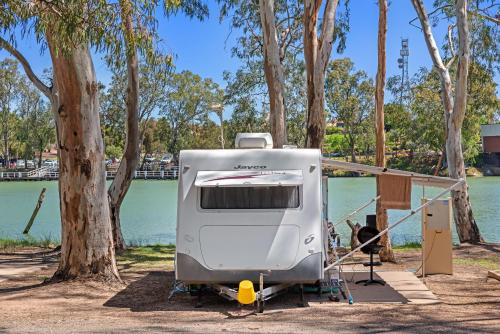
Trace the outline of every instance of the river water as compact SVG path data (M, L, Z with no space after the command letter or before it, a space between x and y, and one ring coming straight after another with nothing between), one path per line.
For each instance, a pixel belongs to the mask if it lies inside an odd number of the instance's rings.
M134 180L122 207L121 219L124 236L128 243L137 244L175 243L177 188L177 181ZM19 238L32 212L42 187L47 187L46 198L29 235L40 238L60 239L60 224L57 187L57 182L53 181L42 182L0 182L0 238ZM491 242L500 242L500 177L478 177L468 179L472 204L478 225L485 240ZM361 177L357 178L329 178L329 219L334 222L368 201L375 196L375 179L370 177ZM408 221L403 223L391 231L391 237L397 245L409 241L418 241L420 237L420 214L417 214ZM416 209L422 196L422 186L413 186L412 207ZM408 213L408 211L389 210L389 222L393 223L399 218ZM374 213L375 209L373 204L353 219L364 225L364 214ZM342 223L339 228L343 242L348 243L350 230ZM426 187L426 197L438 193L439 189ZM455 231L453 240L457 241Z

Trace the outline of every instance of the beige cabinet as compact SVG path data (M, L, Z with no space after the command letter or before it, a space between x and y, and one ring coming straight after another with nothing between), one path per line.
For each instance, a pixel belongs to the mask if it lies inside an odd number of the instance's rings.
M452 213L451 199L449 199L438 200L432 203L427 207L422 210L422 224L423 246L423 265L420 272L421 274L423 269L425 275L430 274L453 274L452 259L452 233L451 229ZM422 198L422 205L429 199Z

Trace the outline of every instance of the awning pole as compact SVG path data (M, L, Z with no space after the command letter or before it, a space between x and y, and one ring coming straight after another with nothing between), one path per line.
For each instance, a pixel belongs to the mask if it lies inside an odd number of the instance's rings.
M421 246L422 256L422 265L421 263L422 269L422 280L425 285L425 240L426 242L425 236L425 232L426 228L427 218L424 214L425 212L421 213L423 214L421 228L422 229L421 236L421 240L422 248ZM425 186L422 186L422 200L425 201Z
M379 237L387 233L391 229L395 227L418 212L425 208L443 196L447 193L453 190L464 183L466 181L463 179L459 179L455 184L449 187L427 202L418 207L417 209L413 210L407 215L402 218L392 225L388 227L375 236L370 239L336 261L325 268L324 269L325 272L332 268L344 260L348 257L357 252L363 247L369 244L375 240Z
M344 217L336 223L332 226L334 227L337 226L342 223L349 218L358 213L367 207L375 201L377 201L380 197L380 195L376 197L371 199L371 200L362 206L358 208L349 214Z

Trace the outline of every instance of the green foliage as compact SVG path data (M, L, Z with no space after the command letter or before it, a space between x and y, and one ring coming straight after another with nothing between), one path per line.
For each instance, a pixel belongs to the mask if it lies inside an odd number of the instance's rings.
M223 104L223 92L216 83L209 79L204 79L188 70L183 72L174 74L170 80L166 97L166 101L164 109L160 111L160 115L164 117L168 124L170 134L167 144L167 150L177 158L180 148L188 148L196 142L197 135L199 134L198 130L201 125L206 124L209 113L214 111L214 106Z
M18 136L18 140L22 142L24 147L22 155L25 159L31 159L36 150L39 155L39 166L41 163L41 153L47 148L49 144L54 143L56 139L55 123L51 109L50 104L43 99L39 91L28 81L24 79L20 92L20 103L18 112L21 122L17 132Z
M18 120L15 113L15 104L17 103L19 96L20 76L17 68L17 64L14 60L6 59L0 62L0 135L2 143L2 154L7 161L10 157L12 142L15 137Z
M139 105L139 116L141 137L145 137L146 128L151 125L150 120L153 114L157 114L166 107L167 96L172 80L172 67L164 55L158 54L153 58L146 59L142 57L139 66L139 84L140 88ZM101 86L101 125L106 146L111 146L115 148L120 148L123 153L126 133L125 118L126 120L126 100L127 78L126 68L120 63L115 64L111 63L110 69L112 73L112 79L110 85L106 88Z
M325 141L324 145L323 152L330 153L330 152L335 153L339 153L344 154L348 149L348 143L343 133L334 133L332 134L327 134L325 137Z
M499 73L500 69L500 54L498 51L500 48L500 28L498 24L498 12L500 8L500 2L493 0L476 0L467 2L470 39L471 61L491 73ZM455 24L454 0L434 0L434 8L439 9L433 16L434 22L436 25L442 17L449 24ZM446 42L442 45L447 57L451 57L451 51L447 42ZM456 29L454 29L453 40L455 45L458 45L456 33ZM447 37L443 39L447 41Z
M269 111L269 100L263 66L263 39L258 1L226 0L217 0L221 5L220 20L228 18L232 28L241 32L231 50L233 56L239 58L243 64L234 75L226 73L225 78L227 82L226 95L226 105L231 105L241 113L253 116L251 128L255 127L256 122L263 126L261 131L269 132L269 124L261 122ZM279 0L274 2L274 8L280 58L284 74L285 108L288 143L301 147L305 146L306 122L306 91L304 63L301 56L303 45L303 5L301 1ZM349 13L348 0L343 8L339 8L336 19L335 40L339 53L345 48L346 34L349 28ZM235 131L231 130L231 139ZM244 103L239 102L243 99Z
M2 140L2 156L9 157L17 156L26 159L33 159L35 151L41 152L51 143L55 142L55 126L49 104L42 97L39 91L18 71L17 62L7 58L0 62L0 136Z
M391 77L388 81L388 88L395 98L395 102L385 105L388 144L390 148L410 150L416 152L425 153L429 151L442 152L445 145L445 128L443 107L439 93L441 88L437 72L422 68L411 80L411 93L408 99L402 105L398 103L400 77ZM462 129L462 138L464 157L468 162L475 162L477 156L480 152L480 125L492 123L500 111L500 101L496 95L497 86L491 72L483 66L472 62L469 69L467 109ZM457 68L453 66L450 70L452 77Z
M372 80L368 78L364 71L356 71L353 63L350 59L346 58L332 61L327 69L326 80L325 98L327 109L331 118L344 123L344 133L351 155L352 160L356 161L356 150L361 149L367 154L372 150L374 141L374 123L373 119L374 107L374 88Z
M227 146L234 148L234 144L237 133L244 132L268 132L268 124L265 115L260 112L259 111L254 100L249 97L243 97L234 101L233 107L233 111L230 119L225 121L224 125L226 133L225 135Z
M123 154L123 148L121 147L116 146L112 145L106 145L105 149L105 153L106 157L111 158L120 158Z

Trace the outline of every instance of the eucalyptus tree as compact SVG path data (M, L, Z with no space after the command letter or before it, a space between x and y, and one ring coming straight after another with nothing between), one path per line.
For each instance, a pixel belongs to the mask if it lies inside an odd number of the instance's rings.
M304 27L303 41L304 57L306 66L307 82L307 131L306 146L311 147L322 148L325 131L325 77L333 46L337 42L337 52L341 54L345 47L346 35L349 29L349 0L344 1L345 12L341 13L338 10L339 0L327 0L323 8L322 3L322 1L304 0L304 7L303 21ZM322 7L323 9L323 18L318 17ZM318 26L321 19L320 32L318 35Z
M288 77L286 68L290 60L295 60L297 55L301 52L302 48L301 42L302 26L301 22L302 12L301 4L296 1L280 0L266 1L218 0L222 4L221 11L221 19L231 17L230 26L235 29L241 29L242 33L237 39L237 44L232 49L232 54L242 60L244 64L236 75L245 75L252 93L258 91L261 96L263 83L265 87L264 97L259 97L263 100L267 98L268 104L264 105L269 111L269 123L275 147L280 147L288 142L287 129L288 110L286 81ZM253 98L258 98L256 93Z
M388 5L387 0L378 0L379 13L377 43L377 69L375 91L375 113L376 145L376 166L381 167L386 167L385 150L385 133L384 110L384 93L386 77L386 42ZM395 261L394 255L392 250L389 232L381 237L381 244L383 248L379 254L381 261ZM388 226L388 220L387 211L381 205L380 201L377 201L376 208L377 220L377 227L380 231L385 230ZM377 196L380 195L380 188L379 179L377 176Z
M439 75L436 70L421 68L410 79L410 93L406 102L403 106L399 102L399 89L401 80L399 76L389 77L387 87L394 99L386 107L386 121L388 142L396 144L401 148L420 153L437 152L442 156L446 154L445 148L446 144L445 133L445 121L440 93L441 85ZM465 162L472 163L476 162L480 149L480 125L495 122L495 117L500 111L500 101L496 95L497 85L492 74L485 65L470 63L470 73L476 73L469 78L467 105L467 110L462 127L462 145ZM450 75L456 75L456 66L450 66ZM434 170L439 170L442 166L438 164Z
M116 249L124 250L126 246L121 230L120 217L120 208L130 185L139 162L144 133L153 112L159 112L165 105L167 96L166 92L171 74L171 58L167 56L155 55L144 58L140 63L136 58L137 66L136 70L134 63L128 60L127 70L128 74L120 77L121 67L114 69L113 82L108 91L106 107L103 112L108 115L114 115L116 119L120 120L119 124L108 123L110 129L115 129L115 133L122 134L124 129L119 129L120 125L125 123L121 110L127 110L126 135L126 142L125 149L116 176L108 189L114 240ZM124 89L123 78L127 78L127 84L128 88ZM123 146L123 138L114 144ZM140 86L140 96L138 89L134 85Z
M350 151L352 161L356 163L356 149L360 140L367 131L366 126L367 122L373 121L370 118L374 110L374 89L372 80L368 78L364 71L356 71L353 62L347 58L332 61L329 66L326 78L326 101L327 109L332 116L338 120L344 122L344 134L347 140Z
M223 100L223 90L214 82L210 79L204 79L188 70L172 75L166 95L166 103L160 114L168 122L170 134L167 146L168 151L173 154L175 159L178 159L179 152L184 143L186 143L191 135L191 126L202 123L205 118L212 110L213 104L220 104Z
M307 147L321 148L323 143L325 127L324 102L325 73L327 68L335 38L334 33L336 11L339 0L327 0L324 7L323 18L320 36L318 32L319 13L322 7L322 1L304 0L304 14L303 18L304 28L304 56L307 74L307 99L308 103L307 118L307 136L306 143Z
M139 83L140 91L138 107L139 109L139 137L141 142L145 131L151 120L153 114L157 114L165 105L167 98L168 86L171 79L173 68L171 56L155 52L155 54L146 58L139 54ZM126 110L127 82L127 71L121 62L116 63L110 60L110 70L112 74L109 86L103 88L102 96L103 100L101 106L101 119L104 135L105 144L123 148L125 140L126 130L125 122L126 114L122 111Z
M29 79L50 101L56 123L59 161L59 188L61 219L61 256L58 269L54 275L54 279L69 279L83 277L104 278L108 280L120 280L116 267L108 202L106 191L104 160L104 150L99 122L99 90L91 55L89 45L95 46L99 52L114 48L116 32L121 26L112 24L118 21L118 9L115 5L99 1L74 1L62 3L56 2L31 2L3 1L0 24L6 37L0 37L0 46L15 57L22 65ZM20 38L27 35L32 35L48 49L52 61L53 75L52 84L46 84L36 75L27 59L16 47ZM15 34L20 29L24 34Z
M18 70L17 63L15 60L7 58L0 62L0 133L2 144L4 164L9 169L11 156L10 151L11 141L15 135L15 105L19 97L19 90L21 83L21 79Z
M23 80L20 87L19 94L19 98L17 106L17 110L20 120L20 125L17 132L19 140L22 144L23 148L23 155L25 160L33 158L34 153L38 151L38 168L40 168L42 163L42 154L49 144L55 142L55 128L54 119L50 108L50 104L44 99L39 91L28 81Z
M253 99L249 97L243 97L235 100L233 104L233 111L230 119L225 121L226 138L229 138L229 145L234 148L234 140L239 132L266 132L268 127L265 113L258 107Z
M124 153L115 176L108 190L111 219L115 248L121 250L127 248L121 231L120 218L120 208L130 186L140 158L140 146L143 130L140 129L140 123L147 124L149 118L161 99L158 95L161 90L161 84L165 83L172 58L159 56L153 49L152 43L156 36L155 32L156 24L154 17L154 12L156 8L156 3L133 0L120 0L119 2L123 41L120 45L123 46L126 66L127 80L125 103L127 112L126 123L127 134ZM196 0L187 0L189 1L176 2L164 1L167 15L180 9L190 17L195 16L201 20L208 14L206 6ZM142 52L147 68L152 75L142 80L148 94L140 94L145 97L140 100L139 87L141 82L138 50ZM165 65L168 70L165 74Z
M427 47L434 66L439 75L441 82L441 99L444 107L445 125L446 153L449 176L455 178L466 178L462 144L462 127L466 112L468 84L468 75L470 60L470 40L467 4L467 0L457 0L454 5L454 9L458 34L458 47L457 54L453 53L451 60L445 64L440 54L432 32L430 21L422 0L411 0L421 25ZM480 242L482 239L473 214L468 192L468 188L465 183L461 188L452 191L454 217L460 242ZM449 69L456 57L458 60L454 90ZM451 51L454 48L450 46Z

